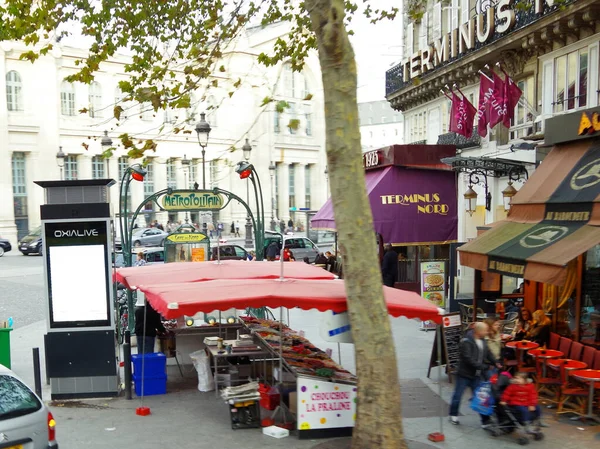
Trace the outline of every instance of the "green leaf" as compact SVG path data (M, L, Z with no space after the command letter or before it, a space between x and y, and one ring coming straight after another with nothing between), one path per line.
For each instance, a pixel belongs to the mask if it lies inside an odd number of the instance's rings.
M298 119L290 119L289 123L288 124L288 128L290 128L292 130L298 130L300 126L300 120Z
M233 86L236 88L239 88L240 87L242 82L240 77L239 79L238 77L238 79L234 84Z
M226 70L224 66L225 65L221 65L219 68L220 73L221 72L225 72Z
M280 100L276 105L276 111L279 113L283 113L285 110L286 109L290 107L289 103L283 100Z
M113 115L116 120L120 120L122 114L124 110L122 106L118 105L115 105L113 109Z
M274 101L274 99L270 97L266 97L262 100L261 107L262 107Z
M218 88L218 81L219 80L216 79L212 80L211 85L216 88L217 86Z

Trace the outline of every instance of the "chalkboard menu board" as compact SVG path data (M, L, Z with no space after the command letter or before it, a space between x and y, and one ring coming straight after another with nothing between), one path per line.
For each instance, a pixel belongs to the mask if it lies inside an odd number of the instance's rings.
M459 313L453 313L444 315L442 323L442 351L440 364L446 366L446 373L449 375L457 371L459 362L460 353L460 344L463 336L461 319ZM428 378L432 367L438 366L438 339L441 333L437 332L433 344L428 373Z

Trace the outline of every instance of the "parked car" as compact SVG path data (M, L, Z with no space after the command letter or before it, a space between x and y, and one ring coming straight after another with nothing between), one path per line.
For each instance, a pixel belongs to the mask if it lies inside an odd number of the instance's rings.
M7 252L11 251L12 247L10 243L7 239L4 239L0 238L0 257L2 257L3 256L5 252Z
M219 247L215 246L211 248L211 256L212 260L217 260L217 250L219 250L219 260L248 260L248 252L243 248L237 245L229 245L220 245Z
M284 236L284 261L289 261L291 254L296 261L303 261L306 256L311 264L313 264L320 252L317 246L309 239L305 237L288 236ZM270 231L266 231L265 234L264 250L266 259L266 249L272 241L276 241L281 249L281 235Z
M147 264L164 263L165 259L164 248L157 247L159 248L148 248L140 250L144 255ZM112 260L113 268L120 268L125 266L124 256L123 253L118 251L112 253ZM137 252L133 251L132 254L132 263L135 262L137 256Z
M11 449L27 448L36 449L58 449L59 445L56 440L56 424L52 414L37 395L9 369L0 364L0 447Z
M168 233L157 228L138 228L133 231L132 238L132 242L133 246L137 247L144 246L164 246L165 239L168 235Z
M42 246L41 227L38 227L30 232L29 234L21 239L18 244L18 248L20 252L24 255L36 254L41 255L43 251Z

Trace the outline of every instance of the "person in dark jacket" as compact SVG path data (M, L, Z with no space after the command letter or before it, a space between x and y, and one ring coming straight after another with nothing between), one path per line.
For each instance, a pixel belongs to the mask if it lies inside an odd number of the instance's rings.
M381 268L383 280L383 284L389 287L393 287L397 279L398 271L398 255L393 249L391 244L386 244L384 250L385 251L383 259Z
M457 425L460 423L458 417L460 404L463 394L467 387L471 389L474 395L481 380L486 377L490 366L495 366L501 369L501 364L495 359L492 353L487 346L485 339L489 333L489 328L487 324L482 322L478 322L474 325L472 334L468 334L460 343L459 356L459 363L458 370L456 374L455 389L451 402L449 414L451 423ZM490 417L481 415L482 428L486 428L490 426Z
M266 257L268 261L275 261L276 258L279 253L279 246L277 242L276 241L272 241L268 246L266 252Z
M166 332L166 330L162 323L160 315L147 301L145 307L138 302L136 305L135 314L135 333L137 338L138 352L140 354L154 353L155 340L156 336ZM144 324L144 317L145 319L145 327Z

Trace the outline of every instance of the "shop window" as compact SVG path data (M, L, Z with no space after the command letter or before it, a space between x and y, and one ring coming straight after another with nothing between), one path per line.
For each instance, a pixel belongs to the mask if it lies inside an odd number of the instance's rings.
M580 339L582 343L592 345L600 348L600 245L597 245L586 253L586 258L583 280L583 291L581 308L580 329ZM569 313L574 314L574 310Z

